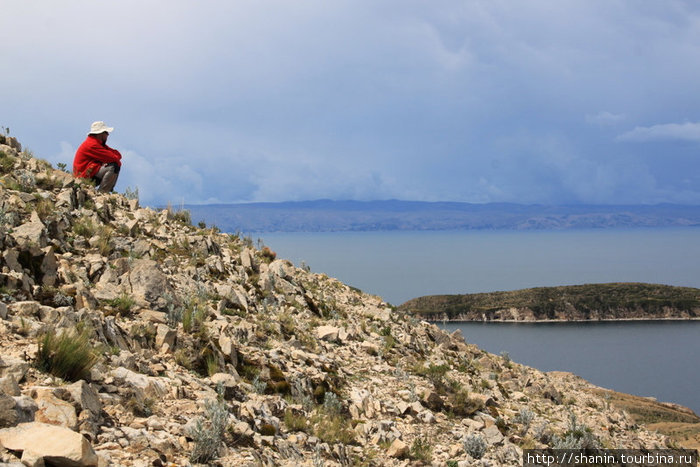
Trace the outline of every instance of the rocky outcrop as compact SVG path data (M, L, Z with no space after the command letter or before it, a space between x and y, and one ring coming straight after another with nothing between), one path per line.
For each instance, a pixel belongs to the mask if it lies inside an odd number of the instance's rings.
M410 461L439 465L520 465L524 447L554 447L570 427L571 418L590 429L592 439L604 445L632 448L665 446L665 437L639 429L631 418L606 404L589 383L573 376L546 374L487 353L434 326L394 310L378 297L367 295L322 274L312 274L276 257L269 249L257 250L250 239L190 225L187 213L141 208L137 201L115 194L97 194L93 188L9 146L0 145L0 241L3 251L0 266L0 462L30 465L188 465L192 463L231 465L347 465L354 462L372 465L405 465ZM484 453L471 451L473 438L484 445Z

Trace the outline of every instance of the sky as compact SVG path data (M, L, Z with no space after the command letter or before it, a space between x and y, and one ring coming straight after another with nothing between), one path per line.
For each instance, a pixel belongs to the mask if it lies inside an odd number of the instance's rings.
M69 164L93 121L100 120L115 128L107 143L123 154L123 167L116 190L138 187L142 204L193 204L327 199L504 202L551 204L700 204L700 2L676 0L251 0L85 1L0 0L0 122L39 158Z

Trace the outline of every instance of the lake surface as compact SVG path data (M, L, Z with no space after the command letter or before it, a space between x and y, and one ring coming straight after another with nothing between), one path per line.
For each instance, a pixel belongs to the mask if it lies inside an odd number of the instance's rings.
M700 321L643 321L639 322L568 323L484 323L464 322L446 323L439 326L451 332L460 328L466 341L492 353L507 352L513 361L537 368L543 371L562 370L572 372L597 385L622 392L651 397L684 405L700 414L700 369L698 363L700 352Z
M423 295L471 293L548 286L609 282L643 282L700 287L700 228L670 228L666 229L634 229L539 231L342 232L336 233L278 233L261 235L264 242L278 253L278 257L291 260L298 266L304 261L315 272L323 272L395 304ZM447 323L446 328L461 327L467 340L493 353L508 352L513 360L546 371L554 370L571 371L602 387L686 405L700 414L700 321L688 322L534 323Z

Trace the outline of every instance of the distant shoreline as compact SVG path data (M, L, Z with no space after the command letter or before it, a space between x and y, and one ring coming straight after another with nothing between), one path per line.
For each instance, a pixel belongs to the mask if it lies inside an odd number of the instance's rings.
M550 323L590 323L613 322L640 322L645 321L650 322L673 321L700 321L700 317L690 317L686 318L676 317L669 317L667 318L629 318L584 320L586 319L558 320L549 319L535 320L500 320L496 319L488 320L471 320L455 319L437 320L423 319L421 320L431 323L441 323L445 322L456 323L514 323L527 324Z

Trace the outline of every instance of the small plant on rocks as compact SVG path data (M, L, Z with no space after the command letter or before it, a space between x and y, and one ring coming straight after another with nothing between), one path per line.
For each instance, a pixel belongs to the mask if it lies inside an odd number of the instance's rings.
M216 400L210 400L205 402L205 418L200 417L196 422L190 433L194 443L194 447L189 459L194 463L208 463L218 456L218 452L223 443L223 439L228 423L229 413L225 402L220 394Z
M90 369L97 363L99 357L91 345L89 339L89 330L85 328L77 329L71 333L67 332L57 335L56 330L51 330L38 339L38 350L35 362L36 368L66 380L75 381L89 378Z
M465 438L464 443L464 448L465 452L475 459L481 459L486 451L487 445L484 439L480 435L472 434Z

